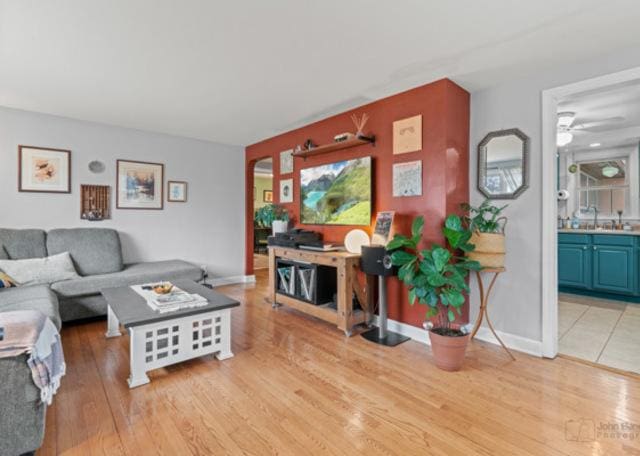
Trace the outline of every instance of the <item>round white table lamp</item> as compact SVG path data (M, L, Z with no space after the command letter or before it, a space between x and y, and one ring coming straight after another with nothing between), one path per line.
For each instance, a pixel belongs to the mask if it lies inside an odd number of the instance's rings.
M361 254L362 250L362 246L370 246L370 239L368 234L363 230L359 229L355 229L346 234L345 241L344 240L345 247L348 252L357 254Z

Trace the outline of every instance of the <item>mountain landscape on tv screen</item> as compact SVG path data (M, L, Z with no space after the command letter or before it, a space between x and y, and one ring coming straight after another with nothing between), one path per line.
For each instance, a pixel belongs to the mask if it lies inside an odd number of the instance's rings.
M301 170L301 222L305 224L367 225L371 223L371 157L339 162Z

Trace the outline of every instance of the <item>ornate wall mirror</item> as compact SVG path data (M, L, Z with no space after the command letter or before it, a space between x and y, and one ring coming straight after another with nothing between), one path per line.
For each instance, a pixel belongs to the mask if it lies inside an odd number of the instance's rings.
M516 199L528 186L528 171L529 137L518 129L510 129L488 133L478 146L478 190L486 197L490 199Z

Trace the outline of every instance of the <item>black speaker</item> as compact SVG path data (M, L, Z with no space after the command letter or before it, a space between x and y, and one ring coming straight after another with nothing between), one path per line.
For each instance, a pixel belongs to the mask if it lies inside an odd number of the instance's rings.
M379 276L392 276L396 274L396 269L392 264L391 256L384 246L362 246L361 257L361 270L367 274Z

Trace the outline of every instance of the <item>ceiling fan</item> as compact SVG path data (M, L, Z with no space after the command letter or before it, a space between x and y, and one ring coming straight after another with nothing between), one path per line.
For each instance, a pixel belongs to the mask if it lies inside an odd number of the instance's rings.
M572 142L573 138L575 132L585 131L588 132L594 129L624 121L626 119L621 116L616 116L599 120L574 123L576 119L576 112L566 111L558 113L557 130L557 145L560 147L565 146Z

